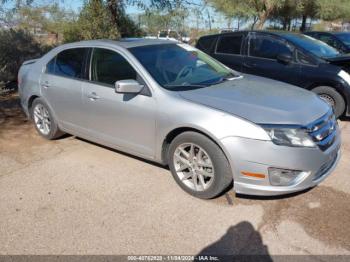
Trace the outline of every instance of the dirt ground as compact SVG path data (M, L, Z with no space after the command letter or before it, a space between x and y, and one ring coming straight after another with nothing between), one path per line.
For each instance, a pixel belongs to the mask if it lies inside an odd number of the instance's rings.
M192 255L205 253L226 254L263 254L267 255L290 254L311 254L324 255L339 254L350 255L350 160L350 121L341 121L343 143L341 160L335 172L320 185L312 190L287 197L259 198L236 196L232 191L217 199L207 201L196 199L183 192L176 184L167 169L140 159L70 136L54 141L46 141L37 134L31 122L27 121L19 106L18 98L16 94L0 98L0 254L183 254Z

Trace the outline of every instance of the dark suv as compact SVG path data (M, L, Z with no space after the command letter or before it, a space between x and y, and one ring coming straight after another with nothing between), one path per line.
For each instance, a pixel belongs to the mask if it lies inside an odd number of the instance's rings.
M230 33L220 34L201 37L198 41L196 47L217 59L232 69L245 73L257 75L285 82L313 91L334 107L335 114L339 117L344 114L350 116L350 109L349 105L350 99L350 56L341 55L338 51L326 44L320 41L304 35L285 32L249 31L241 31Z

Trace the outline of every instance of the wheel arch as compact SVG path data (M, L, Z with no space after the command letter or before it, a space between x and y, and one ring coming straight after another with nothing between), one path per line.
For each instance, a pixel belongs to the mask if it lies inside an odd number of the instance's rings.
M36 95L31 95L28 100L28 104L27 107L30 118L31 116L31 111L33 103L36 98L40 98L40 96Z
M220 141L211 135L204 131L194 127L184 126L182 127L178 127L173 129L167 133L162 142L161 156L161 160L163 164L168 165L168 153L169 147L172 141L179 135L185 132L195 132L201 134L205 136L212 141L221 149L228 161L231 167L231 162L229 158L226 156L228 155Z
M336 83L332 82L315 82L311 84L306 88L310 91L318 87L324 86L334 88L344 99L347 103L345 91L343 90L342 86Z
M34 94L30 96L28 100L28 104L27 108L28 108L29 117L31 118L31 111L33 103L35 100L35 99L39 98L43 100L49 108L49 109L52 114L52 115L57 122L57 123L60 127L59 122L57 116L55 112L51 106L46 99L42 96L36 95L38 94Z

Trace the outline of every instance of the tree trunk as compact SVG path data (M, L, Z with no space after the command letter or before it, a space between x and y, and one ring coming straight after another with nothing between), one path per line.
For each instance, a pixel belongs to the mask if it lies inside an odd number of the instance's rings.
M254 30L255 28L255 26L258 20L258 17L254 16L253 18L253 22L251 28L251 30Z
M303 15L302 18L302 23L300 29L301 32L304 32L306 29L307 16L305 15Z
M291 31L291 29L292 19L290 19L288 23L288 25L287 30L290 31Z
M283 19L283 30L287 30L287 19Z
M257 29L260 30L262 30L269 16L269 12L267 11L263 12L262 11L259 15L259 21L257 25Z

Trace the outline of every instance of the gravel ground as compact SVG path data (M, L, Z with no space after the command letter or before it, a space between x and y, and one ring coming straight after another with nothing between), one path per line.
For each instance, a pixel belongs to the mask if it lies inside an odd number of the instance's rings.
M350 185L350 121L341 122L343 141L342 158L335 172L320 185L312 190L288 197L260 198L237 196L232 192L213 200L207 201L196 199L183 192L175 183L167 169L140 159L70 136L54 141L47 141L37 135L32 124L26 120L18 105L18 96L13 95L0 98L0 254L184 254L191 255L207 253L220 254L263 254L270 255L293 254L315 254L319 255L350 254L350 207L349 203Z

